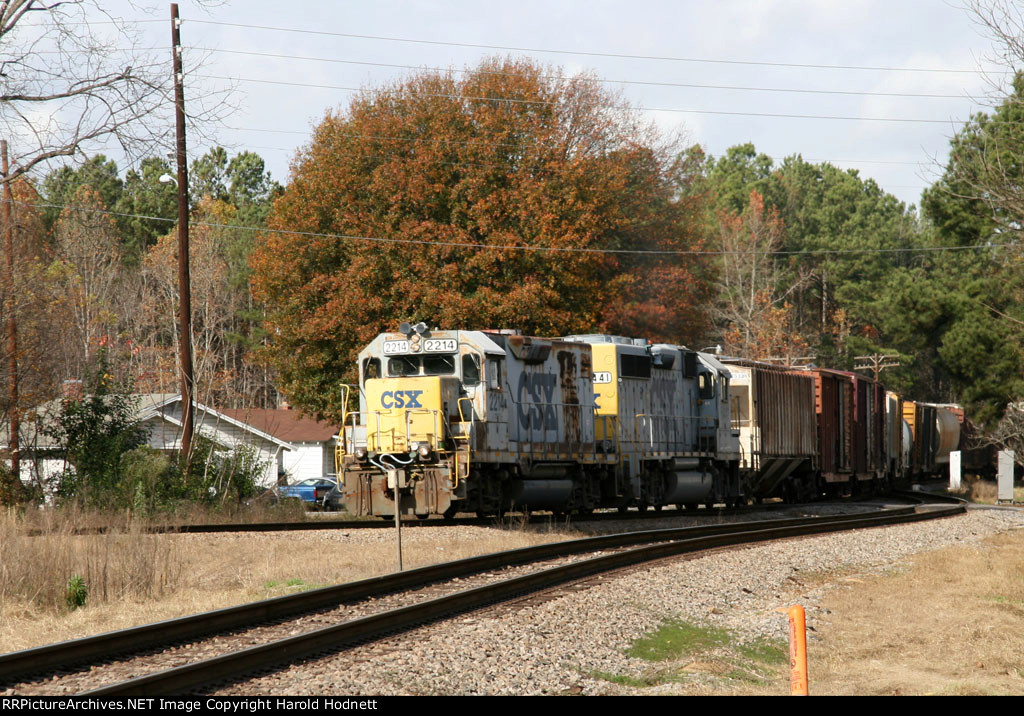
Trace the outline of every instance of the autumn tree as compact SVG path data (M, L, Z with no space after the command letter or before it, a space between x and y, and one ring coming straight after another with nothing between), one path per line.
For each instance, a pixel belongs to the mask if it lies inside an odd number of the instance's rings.
M331 415L339 381L352 378L355 353L376 334L405 320L425 320L433 325L467 329L510 327L545 335L605 330L684 342L701 335L707 326L708 268L703 259L685 252L701 247L695 197L685 189L695 175L675 142L666 140L588 75L566 77L526 60L489 59L467 74L425 72L383 88L363 92L347 107L327 113L295 161L291 183L267 219L271 232L252 257L254 291L267 302L271 343L265 355L279 373L283 391L305 408Z
M715 246L720 252L721 263L716 284L718 296L714 313L717 323L724 332L726 354L755 359L802 357L808 346L800 336L792 316L793 308L789 298L800 286L800 282L784 282L775 253L781 246L784 227L774 207L765 208L763 197L756 191L751 191L745 208L740 213L722 208L717 214L719 232Z

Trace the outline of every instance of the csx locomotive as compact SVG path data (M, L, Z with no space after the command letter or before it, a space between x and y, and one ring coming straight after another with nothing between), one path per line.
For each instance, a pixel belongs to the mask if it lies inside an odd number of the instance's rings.
M856 374L821 370L794 370L746 361L723 362L717 356L683 347L609 335L578 335L559 338L528 337L513 331L431 330L422 323L378 336L359 355L359 410L347 415L338 454L338 474L348 512L359 515L428 515L468 512L484 516L515 509L587 512L599 507L660 509L666 505L693 508L773 496L800 499L887 482L913 463L903 452L903 403L875 382Z

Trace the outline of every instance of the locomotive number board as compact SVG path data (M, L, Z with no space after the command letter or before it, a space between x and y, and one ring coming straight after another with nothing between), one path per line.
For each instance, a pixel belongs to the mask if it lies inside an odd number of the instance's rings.
M458 344L456 339L426 339L422 344L422 348L423 352L434 353L456 353ZM420 347L418 343L414 343L408 340L392 340L383 342L383 351L385 355L403 354L419 352Z

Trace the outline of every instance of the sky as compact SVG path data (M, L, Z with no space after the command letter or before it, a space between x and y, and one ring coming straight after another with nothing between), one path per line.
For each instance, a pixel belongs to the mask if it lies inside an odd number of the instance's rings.
M919 204L920 193L942 173L950 139L972 113L992 107L999 67L985 58L993 55L993 43L960 4L938 0L635 0L629 3L594 0L520 0L512 4L445 0L350 2L346 0L237 0L214 4L180 0L181 34L187 64L200 63L186 75L186 109L193 99L233 87L222 124L189 135L189 153L195 158L217 142L233 153L247 149L262 155L273 178L286 183L296 150L309 141L312 127L330 110L346 106L356 88L376 87L413 74L420 68L471 68L488 55L527 56L563 72L591 71L666 132L678 132L716 157L746 141L778 160L797 153L810 162L828 161L845 169L856 169L908 204ZM125 19L147 20L138 27L156 52L169 48L170 4L120 0L103 5Z

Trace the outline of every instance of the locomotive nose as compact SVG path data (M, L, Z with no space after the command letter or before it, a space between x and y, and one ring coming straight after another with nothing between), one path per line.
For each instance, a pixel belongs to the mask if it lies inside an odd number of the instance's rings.
M366 417L367 427L367 449L387 454L412 453L424 459L437 449L444 437L443 388L442 378L436 377L404 377L367 380L365 385L368 413Z

